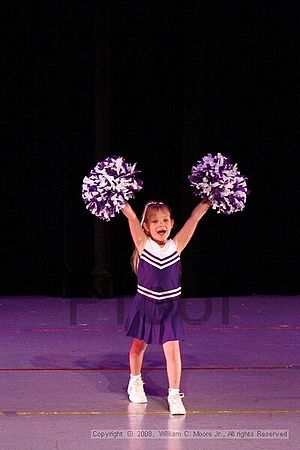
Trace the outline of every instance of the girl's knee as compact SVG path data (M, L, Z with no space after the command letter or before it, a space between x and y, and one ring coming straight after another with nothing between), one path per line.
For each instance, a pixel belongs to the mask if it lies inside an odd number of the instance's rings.
M131 347L130 352L139 353L145 351L147 347L147 343L146 343L142 340L141 340L134 338L132 342L132 343Z
M176 359L180 358L180 346L179 341L168 341L163 344L163 348L166 359Z

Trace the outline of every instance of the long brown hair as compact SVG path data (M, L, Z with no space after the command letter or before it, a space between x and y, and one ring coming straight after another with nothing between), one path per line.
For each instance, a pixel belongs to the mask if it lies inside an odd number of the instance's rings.
M156 211L156 212L162 209L166 209L168 210L170 214L170 218L173 219L173 216L171 208L165 203L153 201L150 201L146 203L146 204L143 211L141 221L141 225L146 235L148 236L147 232L143 226L143 224L148 222L149 216L151 212ZM131 265L134 272L137 273L139 258L139 254L137 248L135 247L132 254L130 262L131 262Z

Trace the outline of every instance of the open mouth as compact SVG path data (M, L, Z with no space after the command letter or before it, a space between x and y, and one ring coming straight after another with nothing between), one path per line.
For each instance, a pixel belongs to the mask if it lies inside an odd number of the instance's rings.
M160 230L156 232L161 236L164 236L166 232L166 230Z

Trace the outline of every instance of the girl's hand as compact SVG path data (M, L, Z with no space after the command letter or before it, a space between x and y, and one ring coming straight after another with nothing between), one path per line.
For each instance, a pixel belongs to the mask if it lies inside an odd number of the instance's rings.
M124 207L121 210L122 213L126 216L128 220L134 220L136 219L136 215L132 208L131 207L128 202L126 202Z
M203 199L200 203L201 204L199 204L202 209L202 210L206 212L212 205L212 202L211 201L207 199Z

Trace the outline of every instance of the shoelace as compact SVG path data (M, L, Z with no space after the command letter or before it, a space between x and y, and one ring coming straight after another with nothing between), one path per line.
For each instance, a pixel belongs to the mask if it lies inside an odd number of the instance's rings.
M181 393L171 396L168 397L169 401L169 402L176 403L179 401L182 401L180 400L184 397L184 393Z
M141 380L136 380L134 381L133 382L133 383L135 390L139 392L143 392L143 388L144 382Z

